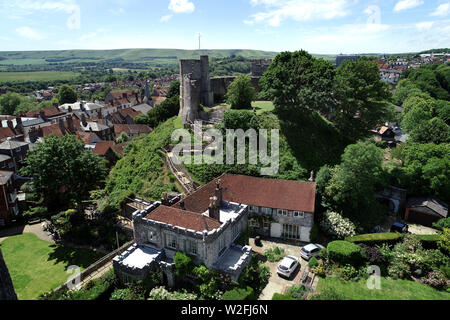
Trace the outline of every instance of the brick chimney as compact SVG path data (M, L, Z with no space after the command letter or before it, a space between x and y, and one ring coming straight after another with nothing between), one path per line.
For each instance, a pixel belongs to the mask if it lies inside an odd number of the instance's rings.
M86 127L87 125L86 117L84 113L82 113L81 116L81 120L83 127Z
M168 199L168 194L165 192L162 193L162 197L161 201L162 205L168 206L170 205Z
M216 196L210 198L209 211L209 217L216 220L220 221L220 208L217 204L218 200Z
M219 207L220 207L223 199L222 196L222 184L221 179L218 179L216 183L215 196L217 199L216 205Z
M11 120L7 120L7 124L9 128L13 131L15 131L14 128L13 124Z
M46 118L45 114L43 110L40 110L39 113L39 117L44 120L46 120Z
M70 133L75 133L74 125L73 124L73 120L71 116L67 118L67 129L68 129Z
M62 118L60 118L58 122L59 126L60 129L63 135L65 135L66 131L65 133L66 129L65 131L64 119Z
M123 99L127 99L127 94L128 93L124 92L122 94Z

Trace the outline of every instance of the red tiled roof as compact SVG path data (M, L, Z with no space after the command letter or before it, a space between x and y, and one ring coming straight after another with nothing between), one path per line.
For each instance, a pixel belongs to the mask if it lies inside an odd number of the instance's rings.
M217 229L223 224L219 221L211 218L194 212L191 212L171 207L160 205L159 207L146 216L146 218L152 220L157 221L184 228L193 230L199 232L203 232L204 230L211 231L214 229Z
M91 143L91 142L95 137L99 137L95 134L96 133L90 132L77 131L76 135L78 139L82 141L84 143L82 144L87 144Z
M49 107L38 110L32 110L26 113L26 116L29 117L39 117L41 111L43 112L45 116L50 117L62 114L64 113L56 107L54 106L50 107Z
M186 210L201 213L205 212L209 206L209 200L214 194L217 181L220 177L223 189L222 194L223 200L244 204L271 208L309 212L314 212L315 206L315 202L316 184L312 182L306 182L270 179L253 177L240 175L225 174L207 184L189 196L184 200Z
M117 134L124 132L128 134L146 134L152 132L151 128L146 125L138 124L115 124L114 127L114 132Z
M129 144L131 142L129 141L127 142L126 142L119 144L114 145L110 148L116 153L122 155L124 154L125 150L124 151L125 146Z
M1 127L0 130L0 139L8 138L9 137L13 137L17 135L17 133L10 128L8 127Z
M143 114L139 111L135 111L134 109L130 108L126 108L124 109L118 110L117 112L121 114L124 119L127 115L129 116L133 119L139 115Z
M152 101L153 99L154 106L156 106L160 104L166 100L167 99L166 97L162 97L158 96L159 97L152 96Z
M60 137L64 136L67 132L65 131L63 132L60 127L58 123L56 124L54 124L47 126L42 127L42 131L43 137L48 137L53 134L54 135L58 137Z
M108 151L114 144L114 142L112 141L100 141L102 142L97 142L93 151L93 153L100 156L105 156Z

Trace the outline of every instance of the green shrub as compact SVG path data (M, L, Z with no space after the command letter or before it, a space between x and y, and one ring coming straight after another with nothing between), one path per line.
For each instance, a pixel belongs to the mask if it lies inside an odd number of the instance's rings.
M443 231L444 228L450 228L450 217L444 219L442 219L435 223L433 223L433 227L439 230Z
M30 220L36 218L38 218L44 216L47 212L47 208L45 207L33 207L35 208L31 208L28 210L23 212L23 215L25 219Z
M253 300L254 296L254 291L251 287L247 286L246 288L238 288L227 291L223 294L222 299L223 300L227 300L231 301L236 300L234 301L247 300Z
M269 267L259 260L255 254L254 254L248 266L244 269L239 278L239 284L242 286L251 286L254 290L254 295L256 299L268 283L270 275L270 271Z
M288 296L277 293L274 293L272 297L272 300L296 300L296 299L289 297Z
M317 267L319 264L318 260L314 257L313 257L309 260L308 265L311 268Z
M286 255L284 249L277 247L276 247L275 248L267 250L264 252L264 256L266 257L269 262L277 262L284 258Z
M106 298L113 289L116 283L116 278L114 273L112 270L100 278L90 281L85 287L78 291L74 292L72 299L75 300L100 300Z
M353 243L346 241L338 240L329 243L327 247L328 254L330 259L338 263L345 264L350 264L352 265L360 263L362 259L362 255L361 248L357 245Z
M358 280L358 276L359 274L358 270L351 265L346 265L337 269L337 274L340 279L347 281L354 280Z
M298 285L300 286L294 286L290 287L284 295L295 300L305 300L306 297L309 291L309 290L306 286L302 285Z
M348 236L345 240L349 242L360 244L365 244L371 246L377 245L381 245L385 243L390 244L394 244L401 240L402 239L402 235L398 233L376 233L372 234L366 234L349 237Z
M174 257L175 269L176 274L179 276L184 276L191 273L194 267L192 260L193 259L186 254L182 252L177 252Z

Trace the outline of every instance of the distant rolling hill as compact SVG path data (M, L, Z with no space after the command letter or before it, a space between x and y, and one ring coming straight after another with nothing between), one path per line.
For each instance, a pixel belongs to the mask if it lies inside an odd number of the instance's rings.
M173 65L177 63L178 59L192 59L197 58L201 55L207 55L213 58L219 58L228 57L234 55L250 59L268 58L272 58L276 56L277 52L254 50L231 49L217 50L192 50L170 49L118 49L116 50L72 50L50 51L0 51L0 65L12 65L39 64L73 62L112 62L116 61L131 62L140 62L155 63L169 65ZM335 55L313 55L329 61L335 60Z
M241 56L245 58L272 58L276 56L277 52L270 52L254 50L191 50L167 49L120 49L116 50L73 50L51 51L0 51L0 64L9 65L18 64L16 65L31 64L42 64L56 62L103 62L114 61L137 62L157 62L165 64L176 64L178 59L192 59L197 58L201 55L206 55L217 58L227 57L232 55Z

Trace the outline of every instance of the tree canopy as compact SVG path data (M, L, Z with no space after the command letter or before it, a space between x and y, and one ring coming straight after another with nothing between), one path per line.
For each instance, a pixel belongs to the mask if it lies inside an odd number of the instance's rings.
M96 189L105 179L107 172L105 161L83 148L83 144L73 136L69 136L57 137L52 135L42 143L36 145L34 149L28 152L24 165L20 172L24 176L31 177L33 185L37 192L42 195L45 203L51 208L70 205L73 200L78 204L85 198L89 196L89 191Z
M239 75L229 86L226 95L226 102L230 105L232 109L251 109L252 105L252 101L256 98L256 93L251 81L250 77L246 75Z
M370 142L358 142L357 144L349 145L345 150L340 162L342 163L331 169L331 178L326 168L320 175L330 180L325 188L324 200L333 211L342 212L344 216L350 218L353 222L358 222L362 225L369 225L376 222L380 219L382 210L374 197L375 192L384 186L386 182L386 177L382 167L383 157L383 151ZM323 188L323 182L321 181L320 187Z
M282 120L289 121L295 121L299 114L313 110L318 111L329 112L333 105L332 101L333 93L333 82L335 75L335 68L328 62L321 59L317 59L305 51L301 51L280 53L274 60L265 73L260 81L260 84L265 92L265 96L272 100L275 106L275 111Z
M77 102L78 98L77 94L70 86L66 85L62 85L59 89L58 91L57 98L60 105L68 103L73 103Z
M378 67L377 64L367 59L361 58L355 61L345 61L338 69L334 85L335 85L336 112L333 115L333 121L341 132L355 141L369 135L369 130L373 129L382 120L389 114L389 105L386 101L392 97L388 85L380 80Z

